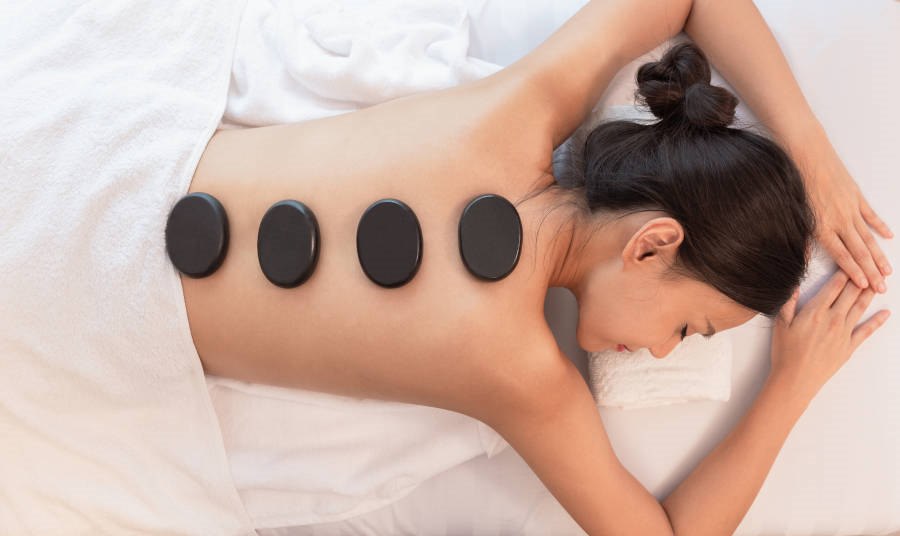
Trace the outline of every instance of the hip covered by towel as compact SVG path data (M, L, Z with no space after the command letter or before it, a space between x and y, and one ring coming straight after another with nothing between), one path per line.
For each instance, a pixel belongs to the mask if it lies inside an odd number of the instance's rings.
M166 257L164 242L165 215L187 188L203 150L214 132L225 106L232 54L243 2L160 1L135 3L59 1L44 3L9 1L0 5L0 94L5 114L0 131L0 387L0 534L253 534L253 528L232 481L221 436L189 329L178 275Z

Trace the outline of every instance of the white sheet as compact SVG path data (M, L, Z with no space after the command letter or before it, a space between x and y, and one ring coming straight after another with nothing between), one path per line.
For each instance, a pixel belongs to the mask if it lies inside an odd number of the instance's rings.
M900 372L900 335L896 279L888 278L889 294L876 298L869 312L892 306L895 314L884 327L866 342L821 391L790 434L755 501L736 532L738 536L783 534L802 535L878 535L900 530ZM900 230L900 181L897 174L900 110L896 95L900 82L896 58L900 47L900 3L883 1L841 2L759 0L755 2L782 47L803 90L843 160L874 207L895 231ZM340 523L259 533L298 536L344 534L583 534L513 449L508 449L491 460L481 456L425 482L406 497L381 510ZM734 354L732 397L728 403L706 401L637 410L602 409L601 414L614 447L623 464L659 499L665 496L724 438L752 403L768 371L769 323L759 318L733 330ZM472 54L506 65L531 50L583 4L582 0L516 2L469 0L474 26ZM584 371L584 354L575 353L573 301L567 290L551 289L546 307L559 341ZM628 66L616 78L598 106L629 103L635 68L665 50L666 44ZM900 265L898 241L879 241L894 265ZM713 83L731 87L715 72Z

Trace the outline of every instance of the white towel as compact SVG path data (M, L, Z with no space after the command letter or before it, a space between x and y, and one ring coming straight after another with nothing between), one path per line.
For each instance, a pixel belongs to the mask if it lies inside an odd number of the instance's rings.
M325 523L351 518L385 506L405 496L427 479L483 454L491 457L509 445L495 431L479 421L462 414L434 407L340 396L307 390L283 388L208 376L210 394L219 419L235 484L256 529Z
M663 359L655 358L646 348L634 352L609 350L589 353L589 364L590 386L597 405L631 409L673 404L696 400L729 401L731 390L732 350L730 332L721 332L707 339L697 333L688 337Z
M46 9L27 3L0 3L0 94L6 113L0 127L0 474L0 533L245 534L259 528L343 519L397 500L428 477L485 452L490 456L507 446L498 434L480 422L452 411L205 378L190 334L179 277L166 256L163 231L167 212L186 191L198 160L228 104L231 118L245 125L273 124L337 114L410 92L448 87L495 72L501 67L465 56L468 42L466 10L454 2L302 2L190 2L184 0L134 5L56 2ZM305 9L318 10L305 28L302 17Z
M467 55L471 39L466 5L458 0L324 0L297 2L282 0L251 0L244 15L222 127L258 126L301 121L336 115L423 91L446 88L484 77L500 70L502 66Z
M8 1L0 2L0 300L0 534L254 534L232 482L217 422L190 334L178 276L164 252L165 215L187 188L195 167L223 112L242 2L169 0L148 2Z

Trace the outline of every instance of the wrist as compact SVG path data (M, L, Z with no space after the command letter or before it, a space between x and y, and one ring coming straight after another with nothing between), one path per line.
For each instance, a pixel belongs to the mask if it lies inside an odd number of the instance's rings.
M817 387L810 384L801 374L786 370L779 370L770 372L762 389L783 401L785 411L792 412L797 418L804 412L818 391Z

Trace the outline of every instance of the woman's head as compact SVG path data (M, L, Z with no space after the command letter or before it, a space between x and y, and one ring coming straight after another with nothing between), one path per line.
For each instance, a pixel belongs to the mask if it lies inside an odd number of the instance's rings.
M700 49L689 42L672 46L659 61L644 64L638 71L636 99L647 105L659 121L651 125L619 120L601 123L586 136L582 148L575 137L573 169L566 170L575 183L566 189L577 198L590 231L582 233L581 251L612 227L626 231L612 246L617 255L616 263L587 270L581 277L579 341L588 350L623 343L633 350L642 341L620 339L653 331L653 324L692 314L687 334L707 331L703 309L717 308L719 323L731 328L759 313L772 318L793 293L805 273L814 220L799 171L784 150L771 140L747 130L730 127L738 101L727 89L710 85L710 65ZM674 326L664 326L644 346L675 346L658 340L675 326L677 341L686 318ZM641 308L643 325L625 317ZM634 324L629 334L621 333L627 320ZM656 303L639 303L657 295ZM711 318L718 331L724 330Z

